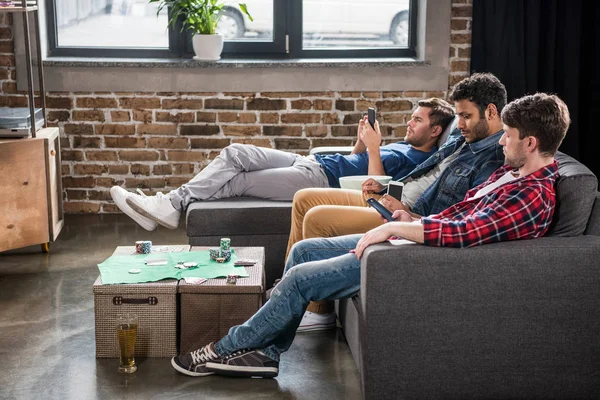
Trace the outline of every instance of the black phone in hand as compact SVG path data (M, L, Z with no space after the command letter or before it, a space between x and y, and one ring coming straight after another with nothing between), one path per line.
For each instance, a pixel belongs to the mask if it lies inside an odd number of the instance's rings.
M376 112L375 109L370 107L369 109L368 107L368 121L372 128L375 129L376 116Z
M370 198L366 200L368 204L375 209L388 221L395 221L395 220L392 216L392 212L391 212L375 199L374 198Z

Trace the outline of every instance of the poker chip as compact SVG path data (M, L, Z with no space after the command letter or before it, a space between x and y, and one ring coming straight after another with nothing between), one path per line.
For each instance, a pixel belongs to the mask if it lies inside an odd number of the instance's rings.
M139 274L141 271L141 269L130 269L128 272L131 274Z

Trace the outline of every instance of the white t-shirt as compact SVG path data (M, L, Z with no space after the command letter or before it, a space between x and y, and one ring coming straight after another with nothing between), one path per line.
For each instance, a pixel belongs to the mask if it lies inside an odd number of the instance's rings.
M453 153L447 157L424 175L416 179L410 178L404 181L404 186L402 194L402 202L408 207L412 208L416 201L424 192L441 174L451 161L452 162L458 156L462 149L466 145L466 141Z
M483 187L476 192L474 196L467 199L467 200L471 200L479 198L494 190L500 186L514 180L518 178L518 177L514 175L514 171L508 171L507 173L494 182Z

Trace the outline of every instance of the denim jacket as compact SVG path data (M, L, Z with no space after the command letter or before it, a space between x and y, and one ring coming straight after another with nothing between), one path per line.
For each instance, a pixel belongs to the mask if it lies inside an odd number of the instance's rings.
M503 133L502 130L486 138L466 145L455 159L444 169L439 177L425 191L416 201L412 208L413 212L425 216L438 213L463 200L468 190L482 183L497 169L504 164L505 159L502 147L498 142ZM444 145L434 154L422 163L416 166L408 175L400 180L404 180L410 177L414 179L425 174L440 162L458 149L464 142L464 137L460 134L460 130L456 129L450 136Z

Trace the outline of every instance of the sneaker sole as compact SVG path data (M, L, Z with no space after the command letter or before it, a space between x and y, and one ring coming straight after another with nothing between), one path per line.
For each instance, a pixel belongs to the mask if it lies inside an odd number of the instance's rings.
M199 373L187 370L178 365L175 361L175 357L171 358L171 363L174 369L175 369L179 372L186 375L196 377L206 376L215 374L215 372L213 372Z
M148 231L154 231L157 227L157 223L152 220L141 215L133 210L128 204L125 199L122 200L116 196L113 196L113 192L111 188L110 194L112 199L120 210L133 220L143 228Z
M314 325L300 326L297 328L297 332L310 332L317 331L330 330L336 328L336 323L330 323L332 324L327 324L323 325L323 324Z
M206 368L212 372L218 375L224 376L245 377L250 377L273 378L278 376L278 368L272 367L243 367L219 364L214 364L210 362L206 364Z
M147 212L137 204L135 202L136 199L132 198L129 198L127 202L127 203L132 209L155 222L160 225L165 227L169 229L177 229L179 225L174 225L167 223L151 214Z

